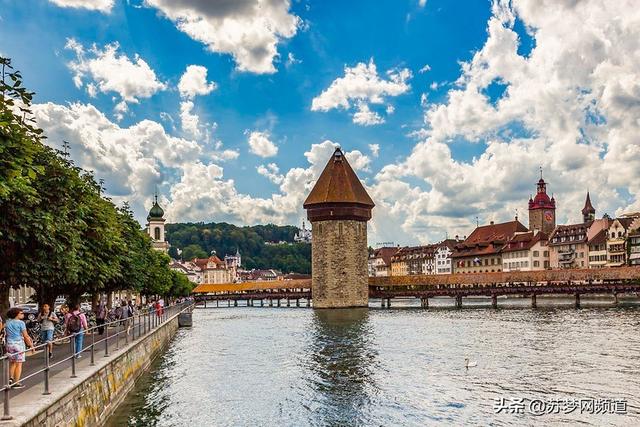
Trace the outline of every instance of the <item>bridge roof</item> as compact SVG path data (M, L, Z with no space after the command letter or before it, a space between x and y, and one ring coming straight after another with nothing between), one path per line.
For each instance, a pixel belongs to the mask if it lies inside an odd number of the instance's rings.
M262 281L258 281L235 283L211 284L207 283L199 285L191 292L195 294L202 294L222 292L231 292L248 291L274 289L295 289L300 288L311 289L311 279L300 279L298 280L284 280Z
M337 147L334 152L304 203L304 208L306 209L314 205L333 203L348 204L359 204L373 209L375 205L357 176L349 164L341 149Z

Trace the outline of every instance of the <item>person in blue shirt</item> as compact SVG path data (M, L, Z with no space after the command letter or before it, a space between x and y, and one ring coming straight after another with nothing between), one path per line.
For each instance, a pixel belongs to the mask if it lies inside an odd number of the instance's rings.
M13 306L7 313L7 320L4 327L5 331L6 352L9 360L9 373L10 371L9 385L14 388L20 388L25 387L19 382L22 372L22 364L25 360L26 345L33 350L33 343L27 332L25 324L23 320L24 316L22 309Z

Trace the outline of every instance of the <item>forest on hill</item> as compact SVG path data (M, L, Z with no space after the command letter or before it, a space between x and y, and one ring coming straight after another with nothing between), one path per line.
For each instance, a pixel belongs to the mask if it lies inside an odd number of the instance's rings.
M295 272L309 274L311 270L311 245L304 243L294 243L294 237L299 229L294 226L279 226L271 224L240 227L224 223L181 223L167 224L165 228L167 240L171 246L169 253L173 258L187 260L207 257L214 251L221 260L226 255L234 255L238 249L242 257L242 269L265 269L270 268L277 269L285 273ZM267 242L286 242L281 244L267 244ZM181 250L180 256L177 249Z

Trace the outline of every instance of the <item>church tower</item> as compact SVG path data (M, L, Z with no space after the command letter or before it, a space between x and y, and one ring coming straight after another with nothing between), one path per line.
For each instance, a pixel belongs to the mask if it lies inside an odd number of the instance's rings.
M585 203L585 205L582 210L583 220L585 223L591 221L595 220L595 209L592 205L590 198L590 195L588 190L587 192Z
M540 178L537 184L537 192L535 198L529 198L529 230L537 230L549 234L554 230L556 223L556 205L555 200L552 196L550 199L546 191L546 183L542 177L542 170Z
M367 221L371 219L371 211L375 205L346 159L340 148L336 149L303 205L312 227L312 295L314 308L368 307L368 270Z
M156 192L154 199L154 203L147 217L147 231L152 240L152 244L154 248L163 252L168 252L169 246L168 242L165 241L165 225L164 212L158 203L158 196Z

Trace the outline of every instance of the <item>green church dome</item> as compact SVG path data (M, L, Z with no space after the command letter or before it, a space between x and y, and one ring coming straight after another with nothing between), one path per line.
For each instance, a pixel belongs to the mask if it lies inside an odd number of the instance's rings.
M160 207L157 201L157 197L156 195L154 203L148 214L147 220L158 219L163 219L164 214L164 210Z

